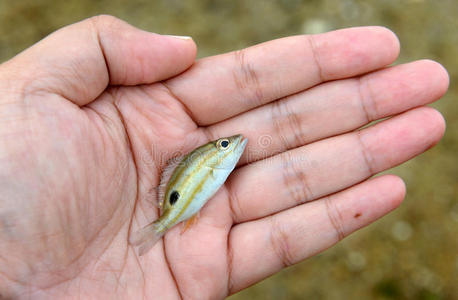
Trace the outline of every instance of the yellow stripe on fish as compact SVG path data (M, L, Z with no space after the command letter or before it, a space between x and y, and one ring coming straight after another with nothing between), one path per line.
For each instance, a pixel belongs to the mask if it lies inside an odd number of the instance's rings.
M163 181L160 185L165 186L165 191L161 200L163 209L161 215L158 219L131 235L129 242L133 245L140 246L139 251L139 255L146 253L165 233L171 227L194 216L217 191L224 183L231 172L232 172L245 149L248 140L241 135L234 135L234 136L223 138L210 142L195 149L184 157L174 170L167 184ZM168 180L164 176L162 180Z

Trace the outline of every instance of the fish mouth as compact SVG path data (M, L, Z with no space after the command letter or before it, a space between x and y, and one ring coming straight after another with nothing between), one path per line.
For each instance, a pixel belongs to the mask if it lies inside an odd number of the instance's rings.
M238 155L242 155L245 150L248 140L248 139L244 137L241 135L240 134L240 139L237 146L237 152L241 154Z
M241 147L245 148L248 141L248 138L246 138L242 136L241 137L241 141L239 142Z
M235 140L237 144L237 147L241 147L240 146L244 149L248 141L247 137L246 139L242 134L236 134L238 135L234 135L233 137Z
M239 134L229 137L235 144L234 151L241 154L243 153L246 147L248 140L249 139L245 138L242 134Z

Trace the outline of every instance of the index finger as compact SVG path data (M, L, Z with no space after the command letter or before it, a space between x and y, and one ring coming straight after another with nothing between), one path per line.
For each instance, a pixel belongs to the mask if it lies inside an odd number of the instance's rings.
M395 35L384 27L361 27L340 30L317 35L305 35L289 37L271 41L241 50L199 60L191 69L181 75L164 82L174 94L188 108L194 119L199 125L209 125L275 100L301 91L325 81L349 77L369 72L383 67L393 62L399 53L399 43Z

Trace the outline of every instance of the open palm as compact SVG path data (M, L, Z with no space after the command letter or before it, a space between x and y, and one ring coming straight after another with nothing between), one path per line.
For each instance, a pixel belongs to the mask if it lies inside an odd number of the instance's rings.
M423 61L386 68L398 55L399 47L396 37L385 28L373 27L348 29L320 35L290 37L194 62L196 49L192 40L152 34L138 30L112 17L101 16L62 29L0 66L0 292L1 296L137 298L172 299L211 299L222 298L329 247L350 233L384 215L399 205L406 193L402 180L390 174L367 180L373 175L418 155L436 143L444 133L444 121L437 111L421 106L439 99L448 87L448 75L438 63ZM242 133L249 141L245 154L225 185L204 207L196 224L182 234L179 224L145 255L140 257L128 242L129 235L158 216L156 192L162 170L168 160L213 139ZM361 128L373 120L394 116L371 127Z

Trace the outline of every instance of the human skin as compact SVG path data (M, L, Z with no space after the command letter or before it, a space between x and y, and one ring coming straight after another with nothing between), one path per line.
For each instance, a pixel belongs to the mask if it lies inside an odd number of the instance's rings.
M318 35L302 35L275 40L242 50L195 61L196 46L192 40L143 32L111 16L97 16L59 30L0 66L0 296L16 298L220 299L241 290L284 268L326 249L354 231L369 224L399 206L405 196L405 185L399 177L391 175L371 176L411 159L435 145L444 134L445 124L441 113L425 105L440 98L448 89L448 74L441 65L427 59L390 67L399 54L399 43L392 31L379 27L351 28ZM167 160L214 139L240 133L250 140L244 155L226 183L202 210L197 223L183 233L179 225L170 230L146 255L140 257L128 241L129 235L158 217L156 189ZM370 127L362 127L372 121L390 117Z

